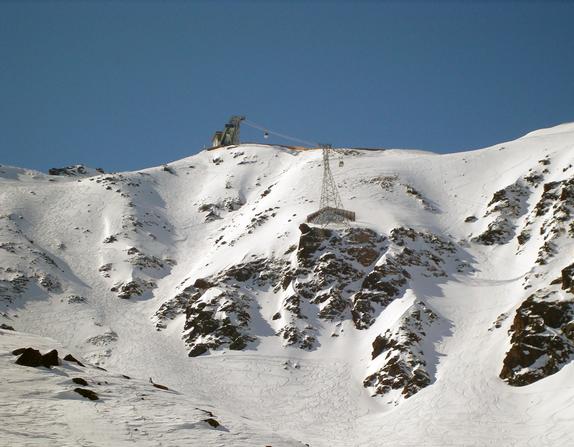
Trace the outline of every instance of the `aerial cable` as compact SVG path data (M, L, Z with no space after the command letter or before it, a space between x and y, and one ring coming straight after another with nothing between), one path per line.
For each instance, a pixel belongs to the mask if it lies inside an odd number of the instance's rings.
M274 135L278 137L300 143L308 146L315 147L320 146L320 143L312 142L293 137L273 131L265 127L253 122L244 119L243 123L253 128L263 131L266 136L270 134Z

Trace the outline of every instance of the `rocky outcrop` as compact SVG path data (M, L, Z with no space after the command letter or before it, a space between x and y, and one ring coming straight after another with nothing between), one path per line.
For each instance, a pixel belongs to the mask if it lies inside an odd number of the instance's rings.
M432 379L427 369L427 361L421 346L421 342L426 335L426 331L434 324L439 317L422 302L417 301L408 309L394 326L383 334L377 336L373 342L372 358L375 371L367 376L363 382L364 387L370 389L374 395L384 395L396 389L405 398L409 398L431 383Z
M254 341L254 337L248 335L248 328L251 317L250 313L251 299L245 294L229 292L216 287L198 297L196 301L188 305L186 309L186 320L183 338L189 348L189 357L199 356L211 349L216 349L225 345L231 350L243 350L249 342Z
M448 274L447 269L447 260L455 260L457 267L457 271L467 270L471 268L456 255L462 255L455 244L431 233L419 232L409 228L401 227L392 230L389 240L390 244L388 249L377 263L374 268L363 280L359 291L353 296L352 317L356 327L360 329L365 329L371 326L380 312L394 300L401 297L404 293L414 273L427 277L446 278Z
M471 240L484 245L505 244L514 238L516 230L516 221L528 211L527 199L530 194L530 189L523 179L519 179L514 183L496 192L489 203L487 211L484 217L495 216L495 219L489 223L488 228L482 233Z
M189 356L196 356L223 347L233 350L240 350L256 339L251 333L249 325L254 306L256 289L278 287L281 280L282 262L264 259L257 259L250 262L234 265L210 277L196 279L193 284L186 286L173 298L163 303L156 313L156 328L160 330L166 327L167 323L178 315L185 314L185 321L183 338L189 349Z
M155 281L149 280L145 280L140 278L136 278L126 282L117 284L113 287L111 289L112 292L116 292L118 297L122 299L129 299L133 297L137 297L142 296L145 292L153 289L157 287Z
M510 330L511 338L511 348L506 354L500 376L504 380L511 385L516 386L528 385L557 372L563 366L574 358L574 298L563 299L559 292L546 289L541 289L525 300L517 310Z
M282 287L286 292L280 316L285 323L279 332L287 345L295 345L305 349L311 349L315 347L317 328L307 322L316 318L331 321L342 321L351 317L352 297L358 285L368 273L388 244L386 238L369 229L353 228L331 230L302 224L300 228L301 234L294 264L284 273Z
M301 234L296 250L290 249L280 258L260 258L244 263L232 265L211 276L197 279L191 284L183 285L179 293L162 304L155 315L157 329L162 330L179 315L185 315L185 331L183 337L193 356L218 348L242 349L259 336L250 326L250 322L261 294L273 293L279 308L267 318L284 345L292 345L307 350L316 348L320 327L317 320L335 324L352 319L359 330L369 327L381 311L392 301L402 297L413 275L438 278L442 280L448 276L448 267L457 266L457 272L469 267L461 260L463 253L453 243L430 233L420 232L407 228L395 228L388 238L366 228L350 228L328 229L301 224Z
M535 206L533 211L526 225L528 227L534 223L537 219L542 219L542 224L540 228L540 233L544 239L544 243L540 246L536 262L541 265L546 264L557 252L557 246L561 237L574 238L574 223L572 223L572 217L574 214L574 177L561 181L551 182L544 184L544 191L540 199Z
M80 164L59 168L50 168L48 172L49 175L58 176L81 177L95 176L97 175L104 174L104 170L100 168L92 169Z

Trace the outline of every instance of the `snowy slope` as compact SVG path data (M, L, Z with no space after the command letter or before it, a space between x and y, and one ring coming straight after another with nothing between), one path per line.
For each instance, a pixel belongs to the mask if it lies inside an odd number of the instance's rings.
M570 428L574 413L574 289L570 283L574 232L574 124L566 124L478 151L445 155L403 150L340 150L345 167L332 166L345 207L356 212L358 220L349 227L323 229L301 226L306 216L317 209L322 168L320 151L298 151L263 145L246 145L217 149L144 171L83 177L51 176L18 168L0 166L0 299L5 307L0 322L20 332L2 331L2 357L10 384L27 375L25 383L51 395L48 400L32 396L20 385L2 389L5 402L27 401L39 411L48 411L58 423L50 433L61 441L67 433L100 446L129 442L131 418L154 419L159 405L173 405L181 422L165 423L166 413L158 415L148 439L170 445L201 439L204 445L256 445L367 446L385 444L396 446L571 445L574 440ZM77 407L94 405L65 395L55 374L15 365L10 350L28 346L69 350L112 373L138 377L142 394L149 376L180 394L157 395L158 403L143 404L135 413L126 412L134 387L114 381L107 400L85 413L87 419L103 411L118 427L107 439L78 419ZM26 439L25 413L0 433L12 445L43 445L41 440ZM229 432L214 431L202 425L196 407L224 415ZM81 429L71 428L70 412ZM64 364L61 374L71 374Z

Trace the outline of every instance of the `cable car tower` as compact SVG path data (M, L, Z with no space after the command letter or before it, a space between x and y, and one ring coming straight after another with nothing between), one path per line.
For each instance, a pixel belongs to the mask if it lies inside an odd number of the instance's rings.
M342 201L331 170L330 163L331 154L333 151L331 144L319 144L303 140L273 131L256 123L249 121L243 116L232 116L223 131L216 131L212 139L212 149L224 146L239 145L240 125L242 122L246 125L264 132L264 138L267 139L270 134L289 140L303 144L311 149L318 146L322 149L323 171L322 183L319 210L307 216L306 222L322 225L332 224L345 224L349 221L355 221L355 212L343 209ZM339 160L339 167L343 167L344 163L341 156ZM301 146L300 149L307 149Z
M355 213L344 209L342 203L341 198L330 167L330 154L332 150L331 145L323 144L319 146L322 148L323 170L323 175L319 210L307 216L306 221L310 223L325 225L332 223L337 224L344 224L348 221L355 221ZM343 161L340 159L339 166L343 166Z

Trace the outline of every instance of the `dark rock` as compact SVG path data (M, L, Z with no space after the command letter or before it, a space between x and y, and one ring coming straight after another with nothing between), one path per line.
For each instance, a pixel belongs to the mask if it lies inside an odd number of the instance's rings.
M496 215L495 220L491 222L483 233L471 240L483 245L506 244L514 237L516 228L516 221L529 210L526 199L530 193L530 189L521 178L517 181L503 189L496 192L489 203L485 217L491 215Z
M84 367L85 365L79 361L74 357L70 354L68 354L62 359L69 362L73 362L78 364L79 366Z
M378 335L375 339L372 344L373 349L372 354L372 360L373 360L377 357L387 348L388 340L384 337L380 335Z
M43 355L38 350L31 348L25 348L22 350L17 350L12 352L21 352L20 357L16 360L16 364L24 366L34 367L38 367L43 366L48 368L59 365L58 353L55 349Z
M375 394L384 394L392 390L401 390L401 394L407 399L431 383L431 378L426 368L425 357L421 347L421 342L429 328L438 317L433 311L428 308L421 302L416 302L402 316L399 325L392 329L387 330L384 335L377 336L373 343L372 359L374 359L385 352L384 362L381 368L364 379L363 386L373 388Z
M57 292L61 290L61 285L58 279L51 275L46 273L42 273L37 276L38 284L50 292Z
M214 285L207 280L203 278L199 278L197 279L196 279L193 285L195 288L206 290L214 286Z
M310 257L318 250L322 243L330 238L332 234L331 230L315 227L310 227L304 223L299 226L303 234L300 236L297 254L297 258L300 264L304 267L310 267Z
M171 167L168 165L166 164L162 166L163 171L176 175L175 174L175 170Z
M361 247L351 247L346 251L361 264L365 267L369 266L379 258L380 254L377 250L371 247Z
M209 349L206 345L202 344L197 344L191 348L188 354L189 357L195 357L203 354L207 352Z
M156 388L163 390L168 390L170 389L166 386L159 384L155 383L151 384Z
M82 304L86 302L87 301L86 298L78 295L69 295L67 298L68 305L69 304Z
M79 378L72 378L72 381L76 384L84 386L88 386L88 382L85 379L81 378L77 377Z
M562 288L564 290L568 290L570 293L574 293L574 287L573 289L574 281L574 263L564 268L561 272Z
M146 289L152 289L156 287L155 281L147 281L137 278L133 280L126 283L121 284L117 289L118 293L118 297L122 299L129 299L134 296L139 296L143 294Z
M86 167L82 165L72 165L74 166L69 166L62 168L51 168L47 171L49 175L60 176L71 176L86 175L87 173Z
M128 249L127 254L131 256L132 255L134 255L140 253L140 252L136 247L132 247Z
M465 218L464 222L469 223L476 222L478 220L476 216L469 216Z
M216 428L220 426L220 423L216 420L212 418L207 418L209 419L204 419L203 421L209 424L211 427Z
M15 331L15 329L11 326L4 323L1 323L0 325L0 329L7 330Z
M99 400L98 396L94 391L82 388L75 388L74 391L82 396L87 398L90 400Z
M103 240L103 243L108 244L108 243L112 243L117 241L117 237L115 235L111 235L107 237Z
M517 237L518 244L520 245L524 245L531 237L530 233L526 230L523 230Z
M229 344L229 349L232 350L243 350L247 345L247 340L243 337L239 336L241 337L238 337Z
M97 270L100 272L109 272L112 268L112 264L110 263L108 263L103 265Z
M58 366L59 364L58 351L56 350L52 350L42 356L44 366L48 367L48 368L52 366Z
M530 384L559 371L562 366L569 362L571 357L574 353L574 338L571 329L574 319L574 301L554 301L550 299L552 293L542 289L525 300L518 309L510 329L511 337L511 347L504 359L500 377L511 385L516 386L522 386Z

